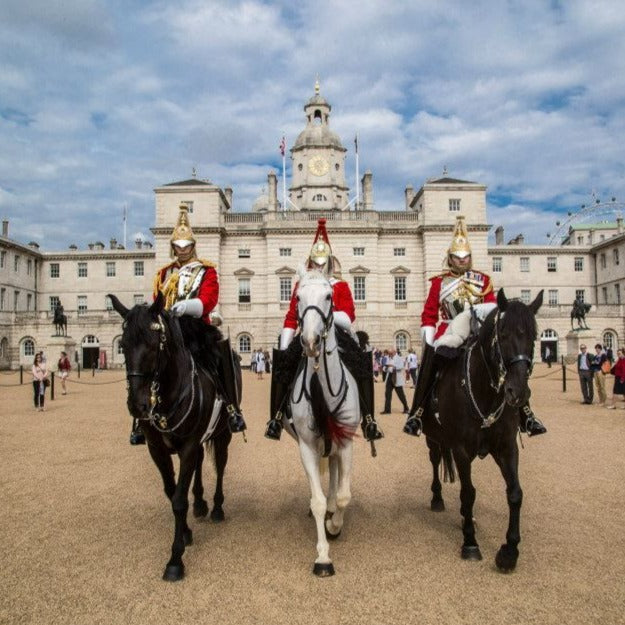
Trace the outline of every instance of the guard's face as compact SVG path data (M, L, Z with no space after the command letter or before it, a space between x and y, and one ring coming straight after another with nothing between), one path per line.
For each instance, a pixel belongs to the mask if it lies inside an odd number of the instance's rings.
M175 244L173 246L174 253L179 262L184 263L189 261L194 255L195 248L195 244L191 243L191 244L183 247Z
M464 257L460 257L450 253L450 265L452 270L457 273L463 273L468 270L471 266L471 256L470 254Z

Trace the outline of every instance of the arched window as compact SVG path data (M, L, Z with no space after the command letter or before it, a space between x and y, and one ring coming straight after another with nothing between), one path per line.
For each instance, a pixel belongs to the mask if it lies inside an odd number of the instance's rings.
M121 341L121 336L119 336L114 338L113 343L113 348L114 354L118 355L123 356L123 351Z
M22 341L21 349L22 347L22 355L26 357L34 357L35 353L35 345L34 340L30 338L27 338Z
M399 331L395 336L395 345L397 350L404 356L407 351L410 343L409 339L409 335L403 331Z
M611 330L606 330L602 336L602 341L604 348L609 349L615 350L617 345L617 336L615 332Z
M82 345L85 346L97 346L99 345L99 341L97 337L93 335L87 335L83 340Z
M548 340L557 339L558 337L557 333L555 330L551 329L545 329L541 334L541 339L550 339Z
M251 336L247 334L241 334L238 338L238 348L239 353L243 353L247 354L251 352Z
M8 339L4 336L0 342L0 360L7 359L8 357Z

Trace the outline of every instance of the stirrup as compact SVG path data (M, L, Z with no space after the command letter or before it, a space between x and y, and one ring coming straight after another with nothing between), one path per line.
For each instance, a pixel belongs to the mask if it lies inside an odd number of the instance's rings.
M282 413L278 412L275 418L270 419L267 423L267 425L264 436L269 439L279 441L280 439L283 427L282 422Z
M137 430L133 430L130 435L129 440L130 445L141 445L146 444L145 436L142 431Z
M423 413L423 409L419 408L415 414L409 416L403 428L403 432L412 436L417 437L421 435L423 430L423 426L421 418L421 414Z
M371 414L363 417L361 425L363 435L366 441L371 442L382 439L384 436L384 434Z
M526 404L522 409L523 416L520 427L521 432L527 433L529 437L546 433L547 430L540 420L537 419L530 407Z
M244 432L247 428L246 424L240 411L239 412L233 404L229 404L226 408L228 415L228 425L231 432L234 433Z

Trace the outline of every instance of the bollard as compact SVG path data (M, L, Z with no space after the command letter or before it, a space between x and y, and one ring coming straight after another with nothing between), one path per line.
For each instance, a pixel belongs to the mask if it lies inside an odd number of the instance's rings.
M80 369L80 364L78 364L77 367L77 377L80 378L80 373L81 367Z
M95 375L96 366L95 363L92 366L92 377L96 376Z
M51 374L51 379L50 392L51 390L50 396L51 400L55 400L55 374L53 371Z
M23 365L20 365L20 385L24 384L23 383Z
M567 389L566 368L564 358L564 356L561 357L562 369L562 383L563 389L561 390L565 393Z

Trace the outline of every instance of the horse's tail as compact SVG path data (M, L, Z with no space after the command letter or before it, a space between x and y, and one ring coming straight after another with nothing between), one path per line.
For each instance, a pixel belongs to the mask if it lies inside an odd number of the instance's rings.
M456 469L455 464L452 453L450 448L448 447L441 446L442 468L442 476L443 482L448 483L454 483L456 479Z
M310 385L311 407L315 425L315 429L324 440L330 440L341 446L345 440L353 438L355 431L338 423L334 418L326 402L319 378L316 372L312 374Z

